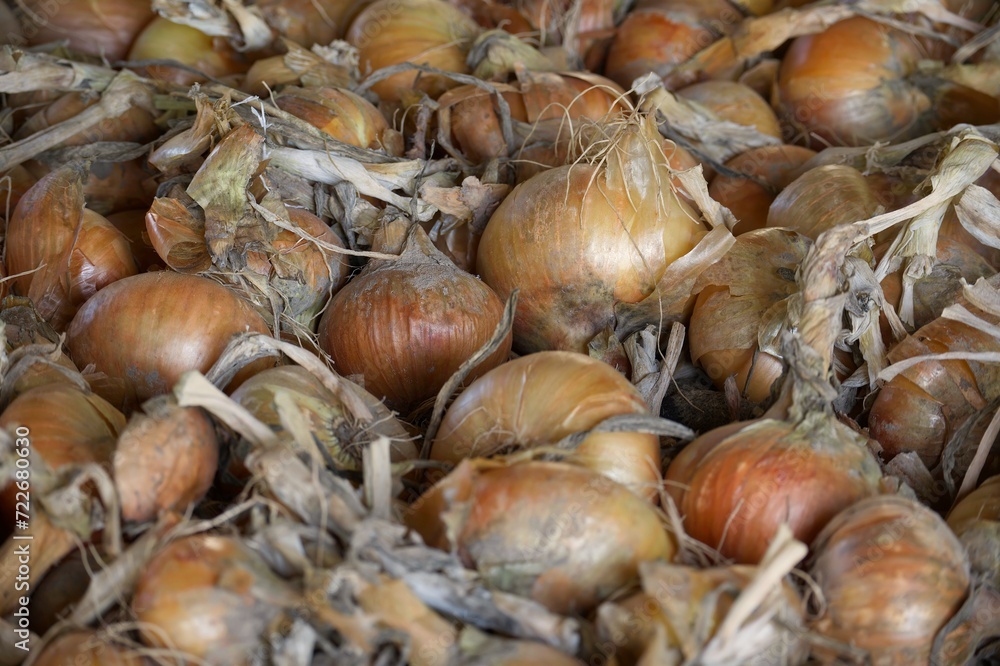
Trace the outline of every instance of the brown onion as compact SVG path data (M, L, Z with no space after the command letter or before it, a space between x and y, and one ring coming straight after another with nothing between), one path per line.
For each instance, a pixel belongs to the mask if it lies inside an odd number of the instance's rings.
M601 474L565 463L530 462L508 466L483 460L465 460L449 475L417 501L406 516L407 524L419 532L428 545L457 552L467 566L476 570L488 586L531 598L561 614L584 614L620 588L635 581L640 562L671 557L676 549L650 503Z
M746 174L745 178L720 173L713 178L709 186L709 195L731 211L739 222L733 229L733 234L739 234L766 226L769 209L778 194L797 177L801 166L817 153L811 150L797 146L783 145L754 148L738 155L725 163L725 167L735 173Z
M135 413L120 436L113 460L115 484L119 492L122 518L127 521L142 522L152 520L165 511L184 512L191 504L201 499L211 486L218 463L219 445L212 422L202 410L192 407L179 407L171 397L153 398L143 405L143 413Z
M984 579L996 587L1000 587L1000 476L993 476L982 482L978 487L953 507L947 517L948 525L959 539L968 554L972 573L976 576Z
M365 388L395 409L408 411L434 396L463 363L490 339L502 316L504 304L485 283L459 269L434 247L421 227L413 225L408 233L405 248L397 260L372 260L365 270L333 297L319 324L319 345L330 355L341 375L363 375ZM481 363L468 378L473 379L505 361L511 348L508 341Z
M755 127L760 133L778 138L783 136L777 117L766 100L749 87L741 83L730 81L712 80L691 85L677 91L677 95L700 104L708 109L722 120L742 125Z
M488 457L497 453L555 444L565 437L594 427L609 417L628 414L647 414L648 410L639 392L612 366L580 353L552 351L531 354L506 363L485 374L463 391L447 410L431 449L430 458L455 463L467 457ZM567 461L604 474L641 495L656 499L661 481L659 439L656 435L634 432L599 432L588 435L567 457Z
M585 351L590 340L614 321L616 304L637 303L652 294L669 265L692 249L706 232L696 212L676 193L661 138L651 118L641 121L625 121L604 127L613 134L604 151L578 163L543 171L517 186L492 215L480 240L477 265L483 279L504 299L516 288L521 289L514 325L515 349L521 353L552 349Z
M366 3L364 0L260 0L253 5L261 14L269 26L279 35L307 48L317 45L325 46L337 39L343 38L352 20Z
M82 630L64 634L46 644L44 648L32 662L35 666L66 666L70 664L74 666L142 666L147 663L140 651L116 644L111 637L103 635L91 630Z
M880 491L881 469L866 446L866 439L827 414L818 411L805 415L799 423L766 417L748 422L738 422L712 430L687 445L668 467L665 475L666 487L683 517L686 533L738 563L759 563L782 522L788 524L796 538L808 544L839 511Z
M266 324L250 305L225 287L207 278L162 271L139 275L120 281L100 292L80 309L67 330L67 344L72 359L81 367L93 363L97 370L124 385L127 398L139 402L169 391L183 372L195 369L206 373L234 334L245 332L268 333ZM232 387L269 364L258 362L247 367L233 380Z
M146 209L129 209L107 215L107 219L113 225L128 239L131 252L136 262L139 272L146 272L155 267L162 267L163 263L150 241L146 228Z
M272 623L282 618L284 608L294 603L294 592L288 584L269 569L263 558L236 538L210 535L197 535L174 541L159 551L148 563L137 581L132 602L142 640L149 647L174 649L208 664L220 666L250 664L252 656L265 646Z
M275 101L281 109L304 120L339 141L363 148L380 149L392 155L401 155L398 133L391 130L385 118L377 108L365 99L347 89L325 87L321 88L285 88Z
M94 142L111 141L128 141L142 143L151 141L159 136L160 131L155 123L151 108L146 108L143 103L135 103L115 118L108 118L73 135L59 143L59 147L87 145ZM98 103L101 99L100 95L92 91L69 92L48 104L25 121L14 135L14 139L24 139L75 117L82 111Z
M135 274L137 270L126 238L102 216L84 207L82 169L70 166L55 171L38 182L22 198L8 225L6 243L6 267L11 274L20 276L13 280L14 287L21 294L31 298L40 314L58 330L62 330L85 301L99 290L120 279Z
M753 402L763 402L771 397L772 384L784 373L779 343L788 298L799 291L795 273L811 245L809 239L791 230L779 229L760 229L740 235L725 257L704 271L695 287L698 296L691 314L688 339L692 361L702 367L718 388L722 389L730 376L734 376L739 392Z
M838 225L869 219L878 209L879 201L865 177L854 168L843 165L826 165L811 169L786 186L772 203L767 216L767 226L792 229L812 239L816 239L821 233Z
M67 41L71 48L86 53L102 56L111 61L120 60L126 53L139 31L154 18L154 14L149 3L142 0L76 0L55 5L41 0L27 0L22 5L23 11L20 15L24 34L32 46L58 41Z
M864 500L845 510L830 522L813 544L815 555L809 571L820 587L825 611L812 628L826 637L867 651L872 664L907 664L930 663L931 649L937 634L959 609L969 590L969 565L961 545L940 517L915 501L899 496L880 496Z
M359 50L361 74L367 76L382 68L407 62L425 65L452 72L467 73L466 54L479 30L475 22L455 7L441 0L378 0L361 11L351 26L345 39ZM399 102L416 93L423 93L435 99L446 90L458 84L452 80L435 74L425 74L414 70L399 73L375 83L371 88L384 102Z
M18 165L6 172L0 179L0 218L6 220L13 211L24 194L37 182L37 178L27 169L22 165Z
M236 51L222 38L209 36L193 27L173 22L161 16L156 16L137 37L128 54L128 61L173 60L194 69L197 73L165 64L149 65L144 68L149 77L184 85L205 81L206 77L221 78L246 71L249 65L244 56Z

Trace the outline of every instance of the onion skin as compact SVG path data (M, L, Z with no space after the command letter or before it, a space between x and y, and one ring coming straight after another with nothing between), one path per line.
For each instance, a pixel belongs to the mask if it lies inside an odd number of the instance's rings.
M800 167L817 153L799 146L783 145L753 148L729 160L725 165L729 169L763 181L771 187L771 191L750 179L718 174L712 180L709 186L709 195L731 211L740 222L732 230L737 235L766 226L769 209L778 193L791 183L799 174Z
M864 176L854 168L843 165L825 165L807 171L784 188L772 203L767 216L767 226L793 229L814 240L822 233L838 225L864 220L873 217L880 204L877 196Z
M220 78L245 72L250 64L224 40L207 35L192 27L171 21L161 16L156 16L137 37L128 54L128 61L158 60L174 60L195 69L204 75L166 65L149 65L145 69L149 78L185 85L206 81L208 77Z
M959 539L968 555L972 573L978 578L982 578L1000 589L1000 476L993 476L982 482L977 488L955 505L946 518L948 525Z
M251 664L253 657L264 644L272 623L282 615L282 606L292 598L292 591L268 567L261 557L235 538L207 535L199 535L175 541L161 550L150 560L137 581L132 603L143 642L151 647L175 649L217 666Z
M747 85L731 81L714 80L693 84L677 91L678 96L698 103L707 108L722 120L742 125L755 127L760 133L778 138L782 138L782 131L777 117L766 100Z
M285 88L276 100L277 107L304 120L335 139L361 148L382 149L389 154L399 154L398 148L389 137L390 127L382 113L368 101L347 89L326 87L322 88Z
M434 247L421 227L413 226L407 247L399 259L372 263L333 297L319 324L319 344L332 358L338 371L344 375L363 375L366 389L395 409L406 411L433 397L464 362L490 339L503 314L504 305L489 286L458 268ZM509 339L475 369L468 379L473 379L506 360L510 349Z
M440 0L378 0L365 8L352 23L346 38L348 42L359 49L361 75L366 76L382 68L407 62L427 65L450 72L469 73L466 57L467 51L480 30L474 21L454 6ZM415 70L399 73L375 83L371 88L384 102L399 102L418 91L436 99L446 90L457 85L454 81L439 76L420 73Z
M43 0L28 0L23 4L30 12L19 13L30 46L65 40L75 50L95 55L102 55L111 61L122 60L139 31L155 17L149 3L142 0L77 0L71 3L61 3L57 10ZM36 23L34 17L45 19Z
M477 570L488 586L532 598L559 614L585 614L615 591L636 580L639 562L672 557L676 548L648 502L606 477L576 466L559 463L535 462L504 466L480 460L465 461L414 504L405 521L433 547L456 550L467 567Z
M787 522L795 538L809 544L831 518L848 506L880 491L881 469L861 437L823 412L812 412L799 425L771 418L730 424L704 434L686 446L666 470L666 488L681 513L687 533L737 563L758 564L781 524Z
M607 418L619 415L649 413L641 396L625 377L608 364L579 353L552 351L533 354L510 361L488 372L465 389L447 410L431 450L430 459L456 463L468 457L488 457L499 452L554 444L566 436L592 428ZM591 433L565 460L603 474L651 500L656 499L661 479L658 437L649 433Z
M80 309L67 330L67 344L72 359L80 368L93 363L97 369L125 386L127 396L138 402L169 391L184 371L191 370L208 371L234 334L245 332L269 333L266 324L250 305L221 285L207 278L162 271L139 275L118 282L99 293ZM271 363L254 362L240 372L229 386L234 387L246 378Z
M44 649L32 663L36 666L97 666L144 666L147 662L139 652L113 643L110 636L102 636L91 630L85 630L64 634L47 644Z
M698 216L669 185L671 176L657 138L652 138L648 124L624 127L606 161L598 165L582 163L545 170L517 186L492 215L481 238L476 265L483 279L504 299L517 287L521 291L514 323L514 349L522 354L551 349L585 352L591 339L614 322L617 303L637 303L653 292L668 265L691 250L705 233Z
M128 141L140 143L146 143L159 137L160 131L150 110L141 103L135 103L116 118L110 118L82 130L59 143L59 147L79 146L104 141ZM100 95L92 91L67 92L50 103L26 120L18 129L14 136L15 139L23 139L73 118L86 109L100 102Z
M931 648L936 635L957 611L966 597L970 582L969 565L961 545L938 515L914 501L898 496L880 496L861 501L834 518L813 543L815 555L809 571L821 588L826 610L812 628L824 636L869 651L872 663L892 665L930 663Z

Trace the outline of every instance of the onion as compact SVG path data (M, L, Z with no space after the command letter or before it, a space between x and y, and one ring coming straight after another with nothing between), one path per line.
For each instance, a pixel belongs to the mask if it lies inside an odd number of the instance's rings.
M722 120L756 128L760 133L778 138L782 138L782 131L777 117L766 100L748 86L738 82L716 80L694 84L678 90L677 95L700 104L708 109Z
M221 285L207 278L168 272L144 274L121 280L92 298L80 309L67 330L67 344L72 359L81 367L91 364L124 386L126 399L132 404L169 391L183 372L194 369L205 373L216 360L233 335L244 332L269 332L263 320L250 305ZM269 364L269 360L249 365L230 383L231 388Z
M456 463L464 458L489 456L502 452L555 444L567 436L590 429L612 416L649 413L642 397L626 378L608 364L578 353L551 351L528 355L506 363L490 371L471 384L447 410L431 449L431 459ZM588 435L567 457L567 461L604 474L641 495L654 500L657 496L661 480L658 436L636 432L599 432Z
M709 187L710 196L731 211L739 222L733 229L734 234L739 234L766 226L769 209L778 194L799 175L801 166L817 153L811 150L796 146L783 145L754 148L738 155L724 164L727 169L748 176L744 178L719 173L712 180Z
M393 462L417 459L417 449L401 425L375 397L360 387L345 381L345 385L368 405L375 417L372 423L358 423L341 400L305 369L297 366L282 366L265 370L248 379L231 396L259 420L276 432L287 434L288 423L292 422L286 412L290 403L308 421L310 434L329 454L338 471L361 471L362 453L368 443L379 436L387 436L392 442L390 453Z
M189 505L201 499L211 486L218 463L219 446L212 421L199 408L178 406L172 398L163 397L150 400L143 407L144 413L135 413L120 436L114 456L114 479L119 492L122 518L127 521L142 522L152 520L165 511L184 512Z
M22 165L18 165L6 172L0 179L0 219L7 220L25 193L37 182L37 178Z
M138 209L148 210L155 196L157 184L156 179L142 163L146 160L140 159L123 162L95 162L91 164L90 171L84 185L84 194L88 208L107 216L124 211Z
M459 638L459 648L462 654L454 663L459 666L535 666L542 664L549 666L580 666L584 663L546 644L528 640L520 640L501 638L466 629Z
M194 69L202 74L164 64L149 65L144 68L149 77L182 85L190 85L196 82L203 82L209 78L221 78L245 72L249 66L249 62L222 38L209 36L192 27L171 21L158 15L137 37L128 54L128 61L173 60Z
M477 265L483 279L504 299L516 288L521 289L514 325L515 348L520 354L549 349L585 351L590 340L614 321L616 304L638 302L651 294L669 265L692 249L706 231L695 211L678 197L671 183L671 174L656 125L648 118L640 122L624 121L606 128L614 133L600 153L588 156L588 161L544 171L517 186L492 215L480 241Z
M319 324L319 345L330 355L341 375L363 375L365 388L396 410L411 410L427 399L433 398L460 366L491 338L502 317L504 304L489 287L457 267L434 247L421 227L415 225L410 228L403 254L396 260L374 260L332 299ZM474 378L505 361L510 351L510 339L482 362L469 377Z
M469 73L465 55L480 30L474 21L455 7L441 0L377 0L362 11L351 25L346 38L348 42L359 49L361 74L366 76L380 69L406 62L425 65L452 72ZM395 74L372 85L370 89L386 102L406 101L405 97L421 93L436 99L446 90L457 85L453 80L438 75L421 73L414 70Z
M82 171L79 167L68 166L53 172L34 185L22 198L8 225L6 243L6 267L12 275L24 274L12 280L17 292L32 299L39 313L58 330L63 330L80 306L100 289L122 278L136 274L137 270L126 238L103 217L84 207Z
M961 545L940 517L916 502L899 496L880 496L861 501L835 517L813 543L815 557L809 571L819 585L826 610L814 624L814 630L826 637L866 650L873 664L899 664L931 663L931 648L937 634L959 609L969 590L969 566Z
M249 664L253 655L264 647L273 623L283 616L283 609L295 603L294 590L270 570L262 557L234 537L199 535L174 541L158 552L148 563L137 581L132 602L142 640L148 646L179 651L194 659L213 665Z
M932 129L947 129L956 122L987 123L996 121L998 100L956 84L925 82L908 78L916 70L921 54L915 41L906 34L863 17L855 17L838 22L821 33L797 38L783 58L776 89L777 107L784 120L805 134L807 142L818 147L829 145L861 146L883 141L899 141L919 136Z
M276 100L276 104L283 110L304 120L334 138L345 143L363 148L382 149L389 154L396 155L401 154L398 134L391 130L382 113L367 100L345 89L329 87L317 88L285 88Z
M784 188L771 205L767 219L767 227L787 227L815 240L823 232L838 225L868 219L874 215L879 205L879 201L865 177L854 168L843 165L827 165L810 169Z
M982 482L979 487L955 505L947 516L947 523L964 547L969 558L972 574L987 581L996 587L1000 587L1000 476L993 476Z
M326 46L335 40L343 37L353 19L366 2L362 0L261 0L253 5L260 12L267 24L281 36L307 48L317 45Z
M22 6L24 10L20 15L24 33L30 45L34 46L56 41L65 41L75 50L104 57L111 61L119 60L124 56L138 33L154 16L149 3L142 0L78 0L54 5L43 0L25 0Z
M122 141L144 143L154 140L160 135L160 129L156 126L152 112L141 103L135 103L116 118L110 118L82 130L59 143L58 147L80 146L98 142ZM67 92L38 111L22 124L14 135L15 139L22 140L75 117L84 110L100 102L100 95L92 91Z
M107 219L113 225L128 239L131 253L136 262L139 272L146 272L155 267L161 269L163 263L152 244L146 229L146 209L128 209L108 215Z
M36 666L66 666L70 664L74 666L142 666L147 663L145 659L139 651L116 645L110 636L105 636L91 630L79 630L61 635L53 641L49 642L32 662Z
M730 376L734 376L738 390L751 401L760 403L770 398L772 385L784 372L779 344L788 298L799 291L795 273L811 245L809 239L791 230L779 229L762 229L741 234L723 259L704 271L694 289L698 295L691 315L688 339L692 361L702 367L718 388L722 389Z
M650 503L603 475L575 466L561 463L531 462L507 466L482 460L465 460L449 475L417 501L406 516L407 525L419 532L429 546L457 551L465 565L476 570L488 586L530 598L561 614L584 614L613 593L636 580L639 562L672 557L675 547Z

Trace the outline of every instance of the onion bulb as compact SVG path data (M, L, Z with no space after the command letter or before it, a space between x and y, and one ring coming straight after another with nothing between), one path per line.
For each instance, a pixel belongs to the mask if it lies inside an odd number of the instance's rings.
M502 452L555 444L568 435L591 429L611 416L649 413L641 396L628 380L610 365L580 353L552 351L527 355L501 365L482 376L461 393L446 412L431 448L430 459L456 463L464 458L487 457ZM660 471L659 440L656 435L634 432L596 432L590 434L566 457L567 461L606 475L643 496L653 499L657 496L662 476Z
M889 495L866 499L843 511L830 522L813 544L815 554L809 570L821 590L825 611L813 625L813 630L826 637L867 651L873 664L906 664L931 663L931 648L937 634L959 609L969 590L969 565L961 544L938 515L913 500Z
M145 101L138 97L136 101L117 117L111 118L85 128L60 142L57 147L82 146L97 142L122 141L144 143L155 140L161 133L155 122L151 109L146 107ZM73 118L86 109L100 102L101 96L93 91L78 91L66 93L46 105L26 120L13 135L15 139L22 140Z
M362 0L260 0L254 4L268 25L279 35L308 49L314 45L326 46L335 40L343 37L353 18L366 3Z
M54 640L48 642L32 663L36 666L98 666L142 666L147 663L140 651L117 645L113 642L112 637L103 635L91 630L80 630L63 634Z
M25 10L21 15L24 33L29 39L29 45L36 46L57 41L66 41L72 49L86 53L105 57L112 62L123 58L139 31L154 18L154 14L149 3L144 0L75 0L54 5L43 0L25 0L21 6Z
M435 248L421 227L413 224L408 233L405 248L398 259L373 261L333 297L319 324L319 345L330 355L341 375L363 375L365 388L395 409L407 411L434 397L461 365L491 338L503 314L504 304L487 285L457 267ZM510 347L509 337L507 342L481 363L470 376L471 380L506 360Z
M115 483L119 493L122 518L127 521L142 522L152 520L165 511L184 512L191 504L201 499L211 486L218 463L219 446L212 421L197 407L179 407L171 397L163 396L144 403L143 413L134 413L119 438L113 461Z
M380 149L392 155L401 155L398 133L391 129L383 114L368 101L346 89L330 87L316 88L284 88L275 101L281 109L309 123L335 139L361 148Z
M749 86L733 81L710 80L688 86L677 91L678 96L695 102L707 108L722 120L741 125L754 127L762 134L781 139L782 133L778 119L768 102Z
M165 64L148 65L144 69L150 78L185 85L207 81L206 77L219 78L244 72L249 68L249 62L222 38L210 36L190 26L173 22L161 16L156 16L137 37L128 54L128 61L172 60L195 70L194 72Z
M148 563L138 578L132 602L142 642L151 647L176 650L201 663L221 666L252 663L252 657L264 647L273 625L295 601L294 590L270 570L262 557L234 537L199 535L179 539L161 549Z
M734 234L739 234L766 226L769 209L777 195L798 176L800 167L817 153L799 146L782 145L753 148L742 153L726 162L725 166L729 171L746 175L742 177L720 173L713 178L709 187L710 196L731 211L739 222L733 229Z
M404 63L420 64L451 72L468 73L466 55L480 29L474 21L454 6L441 0L378 0L365 8L356 18L349 29L346 40L359 49L361 74L366 76L383 68ZM398 73L375 83L371 88L384 102L406 102L405 98L421 92L434 99L458 83L443 76L423 73L413 70Z
M698 296L691 314L688 339L692 361L702 368L718 388L722 389L729 376L735 376L737 389L749 400L760 403L770 398L772 386L784 371L779 343L784 324L788 299L800 290L794 275L812 243L805 236L787 229L761 229L740 235L724 258L704 271L695 287Z
M477 265L483 279L504 299L516 288L521 292L514 324L515 349L520 353L556 349L585 352L590 339L615 321L615 305L637 303L653 293L669 265L692 249L706 232L697 213L679 197L671 182L671 174L656 125L649 116L640 121L626 120L602 126L610 135L602 148L577 163L544 171L517 186L492 215L480 240Z
M91 364L124 387L126 399L131 405L169 391L180 375L189 370L208 371L234 334L245 332L268 333L266 324L250 305L225 287L207 278L164 271L139 275L123 280L100 292L80 309L67 330L67 345L72 359L80 368ZM231 388L269 364L269 360L248 365L233 381Z
M22 198L8 225L6 243L6 267L11 274L19 276L12 281L17 292L32 299L39 313L58 330L62 331L83 303L102 288L137 271L127 238L102 216L84 207L82 168L69 166L53 172L34 185Z
M866 178L854 168L844 165L825 165L808 170L784 188L772 203L767 216L767 226L792 229L812 239L816 239L821 233L838 225L864 220L874 216L879 206L879 200Z
M953 507L947 517L948 525L959 539L965 549L970 561L971 571L975 576L983 578L1000 589L1000 476L993 476L982 482L978 487Z
M510 465L477 459L466 460L414 504L406 517L407 524L418 532L429 546L456 551L466 566L477 571L488 586L530 598L561 614L584 614L621 588L636 581L640 562L672 557L676 548L651 504L603 475L570 464L534 462Z

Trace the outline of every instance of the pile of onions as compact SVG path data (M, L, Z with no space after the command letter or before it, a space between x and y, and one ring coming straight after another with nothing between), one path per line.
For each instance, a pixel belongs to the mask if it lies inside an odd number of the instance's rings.
M319 344L331 357L338 372L346 376L362 375L366 389L395 409L407 411L434 397L460 366L491 338L503 314L504 304L486 284L458 268L434 246L420 225L412 225L407 232L405 245L399 259L373 260L332 299L319 324ZM478 376L505 361L510 351L510 339L477 366L470 378ZM398 220L385 232L388 238L406 224Z
M183 69L165 64L148 65L144 68L148 77L184 85L206 81L206 77L219 78L244 72L249 68L249 62L224 39L208 35L191 26L173 22L161 16L157 16L139 34L128 53L128 61L172 60L195 70Z
M132 604L142 640L147 646L178 651L188 658L212 664L243 664L264 647L274 622L297 602L292 587L270 570L263 558L237 538L211 535L200 535L183 538L164 547L146 564L136 584Z
M828 638L867 651L871 663L902 664L932 663L932 646L938 633L957 611L968 594L970 581L969 566L964 550L943 519L919 503L900 496L887 495L860 501L834 518L813 543L815 553L809 572L819 585L825 609L813 626L814 630Z
M251 305L223 286L207 278L170 272L144 273L122 280L101 291L80 309L67 330L67 345L72 359L81 368L93 363L96 369L119 383L121 394L112 397L131 405L169 391L183 372L194 369L206 373L235 334L245 332L268 333L267 325ZM233 381L232 387L268 365L270 361L260 361L246 367Z
M516 288L521 290L514 325L514 347L520 354L551 349L584 351L592 338L615 321L615 305L637 303L653 293L668 266L693 248L706 231L696 211L680 198L672 185L669 164L662 148L662 139L652 119L624 120L604 126L612 133L600 147L578 163L543 171L517 186L492 215L480 241L476 266L484 280L504 299Z
M621 588L635 581L640 562L672 557L676 549L653 507L645 500L605 476L571 464L543 462L512 464L475 459L463 461L454 471L414 503L406 517L406 523L420 534L428 545L457 552L467 567L475 569L489 586L533 599L559 614L584 614Z
M1000 476L994 476L985 480L972 492L954 506L947 517L947 523L964 547L969 559L971 571L976 577L981 577L1000 589Z
M171 397L163 396L145 402L142 413L134 413L119 438L113 459L114 479L118 490L122 518L127 521L142 522L152 520L165 511L184 512L187 507L202 498L211 486L218 465L219 445L213 423L201 409L193 407L179 407Z
M86 53L103 56L110 61L122 60L139 31L155 17L150 4L145 0L86 0L75 2L59 3L55 6L42 0L27 0L21 5L25 10L20 16L22 25L30 45L35 46L57 41L66 41L71 48Z
M346 38L348 42L359 49L361 74L366 76L382 68L405 63L426 65L449 72L468 73L466 57L469 48L480 30L474 21L454 6L442 0L378 0L365 8L352 23ZM412 70L398 73L374 83L370 88L385 102L415 101L412 96L416 93L423 93L434 99L458 83L446 77Z
M720 390L730 376L734 376L738 390L749 400L760 403L770 398L773 384L783 373L782 355L779 346L789 297L800 291L794 277L811 244L808 238L794 231L783 229L759 229L739 236L724 258L704 271L695 287L698 296L691 314L688 339L692 361L700 366Z
M836 23L821 33L797 38L792 44L782 61L776 88L777 108L783 119L803 133L807 141L816 148L828 145L861 146L883 141L899 141L918 136L934 129L946 129L956 122L983 123L995 122L1000 112L1000 101L957 84L924 83L911 77L922 55L916 41L905 33L863 17L854 17Z
M531 354L506 363L490 371L471 384L448 409L433 442L430 455L432 459L456 463L465 458L486 457L502 452L553 445L569 435L591 429L609 417L630 414L648 414L640 393L612 366L580 353L551 351ZM603 474L643 496L656 499L661 479L658 436L636 432L595 432L590 434L566 456L565 460Z
M6 267L11 275L20 275L13 280L14 289L20 294L31 298L39 313L58 330L63 330L84 302L107 285L136 273L137 269L129 248L129 240L102 216L84 207L83 167L67 166L53 172L39 181L22 197L8 224L6 242Z
M275 101L281 109L309 123L335 139L354 146L376 150L382 149L389 154L398 155L402 153L398 134L391 129L382 113L368 101L347 89L330 87L316 88L303 88L285 87Z
M739 222L732 228L733 234L739 234L766 226L769 209L779 193L798 177L800 168L817 153L806 148L788 145L753 148L729 160L724 166L730 171L746 175L745 178L720 173L713 178L708 190L711 197L730 210Z

